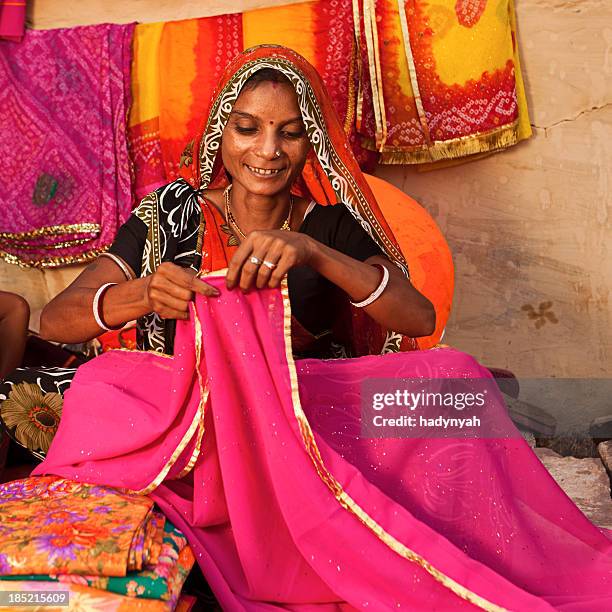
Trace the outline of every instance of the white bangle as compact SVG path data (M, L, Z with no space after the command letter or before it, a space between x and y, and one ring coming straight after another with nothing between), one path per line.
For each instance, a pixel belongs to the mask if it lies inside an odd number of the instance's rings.
M101 314L101 301L104 294L108 288L117 284L118 283L106 283L99 288L96 293L94 297L92 306L93 316L95 320L97 325L102 329L106 331L112 331L120 328L122 326L116 328L108 327L103 320Z
M377 267L381 267L383 271L383 276L381 281L377 288L364 300L356 303L351 301L352 306L359 308L365 307L373 303L377 299L378 299L385 289L388 283L389 277L389 273L388 269L384 266L380 264L376 264Z
M135 279L125 262L119 257L109 252L100 253L100 257L106 257L111 259L122 271L128 281Z

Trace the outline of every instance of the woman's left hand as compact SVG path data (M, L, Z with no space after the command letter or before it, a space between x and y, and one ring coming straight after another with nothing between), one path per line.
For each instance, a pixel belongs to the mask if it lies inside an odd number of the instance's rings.
M290 268L309 264L316 250L316 244L314 240L305 234L280 230L257 230L251 232L241 244L235 253L230 262L226 279L226 285L229 290L238 285L244 292L255 286L260 289L266 287L274 288L278 286L283 278ZM261 261L260 265L250 260L254 257Z

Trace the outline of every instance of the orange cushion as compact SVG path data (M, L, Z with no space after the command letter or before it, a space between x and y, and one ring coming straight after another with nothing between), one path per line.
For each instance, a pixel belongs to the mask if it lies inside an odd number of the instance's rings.
M454 287L454 269L451 252L445 239L434 220L420 204L399 189L379 178L365 174L365 176L386 220L394 234L406 259L413 285L433 303L436 313L436 327L433 335L417 339L419 348L426 349L435 346L440 340L450 314Z

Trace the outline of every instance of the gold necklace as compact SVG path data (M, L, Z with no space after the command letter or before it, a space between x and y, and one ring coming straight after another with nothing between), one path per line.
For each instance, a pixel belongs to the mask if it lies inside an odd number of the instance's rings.
M230 206L230 192L232 187L231 183L224 191L223 197L224 196L226 219L229 224L231 224L238 233L242 239L246 239L246 236L238 225L236 220L231 211ZM283 231L291 231L290 222L293 205L293 197L290 193L290 205L288 215L287 217L279 229Z

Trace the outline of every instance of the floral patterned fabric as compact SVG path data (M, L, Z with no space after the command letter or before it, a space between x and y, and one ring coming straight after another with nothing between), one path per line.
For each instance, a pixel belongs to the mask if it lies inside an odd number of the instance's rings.
M63 574L125 576L128 571L141 570L147 565L157 565L162 548L163 522L153 511L153 501L147 497L102 486L96 486L55 477L31 477L0 485L0 512L2 516L0 527L0 575ZM88 450L83 450L84 460Z
M66 612L70 610L88 612L168 612L186 608L177 606L176 597L170 601L147 599L137 599L93 588L83 584L17 580L19 581L0 581L0 592L16 591L25 596L41 591L53 592L66 594L70 603L70 607L48 606L43 607L34 605L21 605L12 609L19 610L19 612L34 612L42 609L46 612Z
M163 542L157 564L147 566L142 572L128 572L125 577L90 576L55 574L0 577L0 580L53 581L64 583L75 583L132 597L152 599L170 600L180 591L185 580L195 561L192 551L187 545L186 537L168 521L165 521ZM155 513L158 519L164 520L162 516Z

